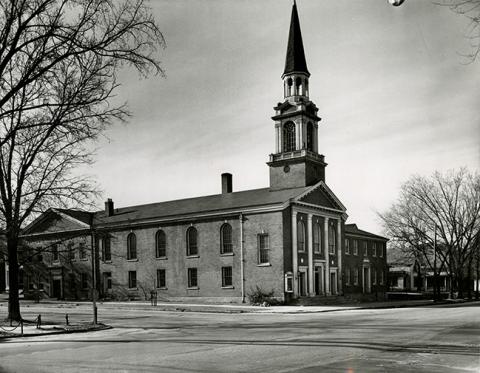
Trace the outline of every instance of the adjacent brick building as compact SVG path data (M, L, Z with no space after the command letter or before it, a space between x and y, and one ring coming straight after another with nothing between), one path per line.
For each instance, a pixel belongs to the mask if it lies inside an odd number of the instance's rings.
M275 152L269 156L270 184L269 188L232 192L232 174L223 174L221 179L222 193L217 195L119 208L109 199L104 210L90 213L72 210L50 209L25 229L24 236L34 251L42 253L37 262L42 274L31 286L30 273L27 288L61 298L80 298L88 296L94 282L102 297L121 298L135 298L148 297L151 291L156 291L160 299L179 299L195 297L218 301L243 301L258 287L282 300L304 297L339 295L359 296L385 293L386 265L385 238L360 230L353 224L345 224L347 219L346 208L325 183L325 157L318 152L318 109L309 98L309 77L296 7L294 3L283 79L284 101L274 107Z

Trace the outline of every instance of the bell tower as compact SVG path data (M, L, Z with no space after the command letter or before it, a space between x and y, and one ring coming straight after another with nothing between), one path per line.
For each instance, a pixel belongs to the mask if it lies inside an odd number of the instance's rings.
M284 102L274 107L275 114L272 118L275 122L275 153L270 155L268 164L270 168L270 189L278 189L300 187L313 185L321 180L325 181L325 167L324 156L318 153L318 122L322 119L317 116L318 108L309 98L309 80L310 74L307 68L296 3L294 2L292 9L291 19L284 72L282 76L284 93Z

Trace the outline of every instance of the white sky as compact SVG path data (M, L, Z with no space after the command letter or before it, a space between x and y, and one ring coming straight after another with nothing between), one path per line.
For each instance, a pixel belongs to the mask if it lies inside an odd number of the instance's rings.
M320 109L319 150L327 160L326 182L348 209L349 223L356 222L361 228L380 233L382 228L375 211L383 211L395 201L400 185L412 174L430 175L435 170L443 171L464 166L477 171L480 165L480 61L469 64L460 54L469 51L466 19L428 0L408 0L400 7L392 7L384 0L298 0L297 3L310 79L310 97ZM129 123L112 126L99 146L95 165L88 171L95 176L104 192L103 198L112 197L117 207L220 193L220 173L233 172L234 191L265 187L269 185L268 155L274 151L273 106L283 99L281 75L283 71L292 0L152 0L154 14L167 42L167 48L160 56L168 78L152 77L143 80L130 71L123 71L117 98L128 101L133 116Z

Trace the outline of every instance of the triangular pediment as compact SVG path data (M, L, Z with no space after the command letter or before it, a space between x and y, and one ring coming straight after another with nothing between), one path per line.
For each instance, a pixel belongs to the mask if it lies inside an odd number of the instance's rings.
M343 212L347 211L345 207L336 196L324 182L320 180L320 182L316 184L300 195L295 198L295 201L318 207L336 210Z
M86 230L90 228L90 225L83 221L74 217L63 211L54 209L49 209L26 227L22 233L24 235L30 235L47 234L69 232L73 231Z

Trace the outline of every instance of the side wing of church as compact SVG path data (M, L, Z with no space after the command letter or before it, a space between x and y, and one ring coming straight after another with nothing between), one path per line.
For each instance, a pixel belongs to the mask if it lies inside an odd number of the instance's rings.
M183 299L200 298L204 301L242 302L258 288L273 293L278 300L289 301L302 297L318 297L347 295L353 297L380 297L386 291L386 239L359 229L355 224L347 224L346 208L325 183L326 163L318 148L319 119L317 106L309 99L309 77L296 5L293 4L285 67L282 77L284 101L275 106L274 120L275 152L269 155L270 187L233 193L231 174L222 174L222 194L115 209L112 199L105 202L105 210L94 212L53 209L46 212L24 230L25 251L38 253L32 256L32 268L42 267L42 276L24 272L24 293L68 299L91 297L91 289L95 286L101 297L117 299L146 299L155 291L159 299Z

